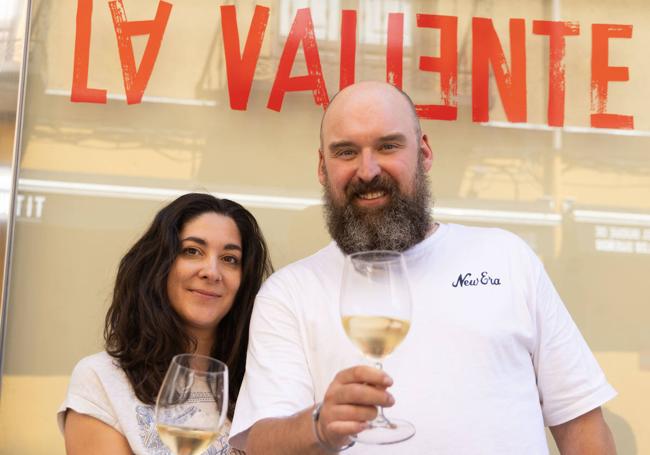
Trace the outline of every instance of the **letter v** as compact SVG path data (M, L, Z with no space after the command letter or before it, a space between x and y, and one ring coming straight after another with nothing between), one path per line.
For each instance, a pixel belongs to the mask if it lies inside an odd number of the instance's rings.
M109 1L109 5L115 30L120 58L126 95L127 104L137 104L141 102L146 87L152 72L161 44L172 6L171 4L163 1L159 2L155 18L147 21L127 21L124 6L122 0ZM147 42L138 70L136 67L131 36L150 35Z
M243 53L240 58L240 46L235 5L225 5L220 7L221 11L222 32L230 102L230 107L234 110L246 110L252 85L254 73L259 56L269 16L269 7L256 6L247 38Z

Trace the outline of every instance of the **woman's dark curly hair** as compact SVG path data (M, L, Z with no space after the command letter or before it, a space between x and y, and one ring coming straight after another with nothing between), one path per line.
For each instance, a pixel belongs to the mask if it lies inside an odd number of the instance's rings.
M231 309L222 319L216 329L218 334L210 355L225 362L229 370L229 398L228 417L232 418L234 407L244 375L251 313L255 297L263 281L272 271L268 250L259 226L251 213L237 203L226 199L220 199L208 194L190 193L178 198L158 212L148 230L131 248L121 260L117 274L112 301L105 320L104 334L106 351L119 362L140 401L147 404L154 404L172 356L196 350L197 341L187 332L181 319L172 308L167 293L167 280L171 267L181 248L179 235L186 223L205 213L213 212L231 218L237 226L242 240L242 273L241 282Z

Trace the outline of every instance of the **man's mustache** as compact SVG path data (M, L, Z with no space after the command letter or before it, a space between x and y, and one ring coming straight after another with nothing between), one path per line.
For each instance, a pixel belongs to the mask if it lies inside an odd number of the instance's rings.
M373 178L370 182L358 181L351 182L346 189L346 196L348 201L365 193L382 191L388 195L394 194L397 189L397 185L393 179L389 176L384 174L379 174Z

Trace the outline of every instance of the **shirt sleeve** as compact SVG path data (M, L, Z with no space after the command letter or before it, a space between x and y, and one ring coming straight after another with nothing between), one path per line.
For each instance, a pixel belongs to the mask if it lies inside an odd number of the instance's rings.
M538 263L538 274L536 294L536 322L538 338L533 356L533 360L537 375L539 395L545 424L549 426L559 425L595 409L616 396L616 392L608 382L590 349L560 298L539 260L535 258Z
M251 321L250 334L245 377L238 398L232 426L230 444L239 450L244 448L248 430L256 422L265 418L290 416L313 404L314 400L313 384L305 352L304 328L299 324L299 319L291 305L295 300L288 291L280 295L257 296Z
M122 432L118 424L116 416L105 389L91 358L87 358L80 361L74 369L70 379L67 394L64 401L57 412L57 418L59 429L63 433L64 429L65 419L67 410L71 409L78 413L93 417Z

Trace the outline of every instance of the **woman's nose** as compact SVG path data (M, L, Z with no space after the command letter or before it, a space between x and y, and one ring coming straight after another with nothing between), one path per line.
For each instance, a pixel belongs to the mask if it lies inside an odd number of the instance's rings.
M221 279L221 274L219 264L217 259L207 259L202 265L200 272L200 277L213 281L217 281Z

